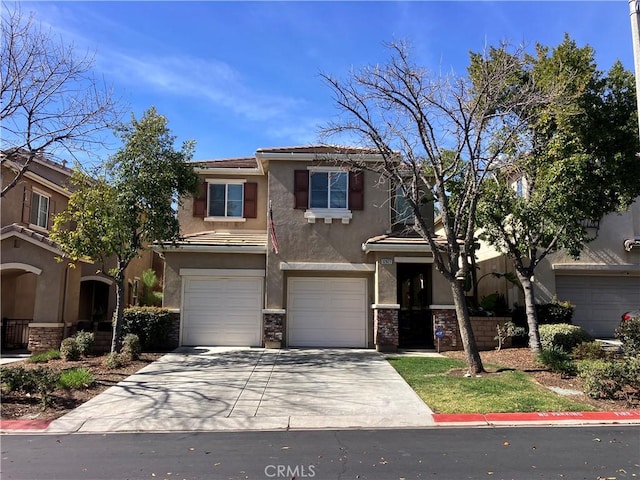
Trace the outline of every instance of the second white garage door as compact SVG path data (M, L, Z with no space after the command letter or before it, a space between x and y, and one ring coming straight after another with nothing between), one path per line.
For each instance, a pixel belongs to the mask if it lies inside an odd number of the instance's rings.
M367 281L363 278L305 278L291 278L288 283L287 328L289 346L346 347L357 347L362 348L367 346L366 335L367 314L366 297Z
M255 277L183 277L182 340L181 345L261 346L261 319L263 278Z
M640 277L592 276L567 276L556 276L556 285L557 295L560 300L567 300L575 305L573 323L580 326L590 334L597 337L613 337L615 328L619 325L622 315L625 311L638 309L640 300Z

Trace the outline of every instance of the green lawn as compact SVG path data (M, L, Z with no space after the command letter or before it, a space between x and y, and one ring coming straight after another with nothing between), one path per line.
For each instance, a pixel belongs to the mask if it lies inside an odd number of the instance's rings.
M392 357L387 360L417 393L429 407L437 413L482 413L517 412L588 411L595 409L590 405L576 402L560 396L537 384L525 373L518 371L507 371L469 378L445 374L452 369L466 368L466 364L458 360L447 358L421 357Z

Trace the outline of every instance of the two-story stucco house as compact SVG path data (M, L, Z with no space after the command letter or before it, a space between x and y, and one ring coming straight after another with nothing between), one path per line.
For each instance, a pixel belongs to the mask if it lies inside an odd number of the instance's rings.
M345 161L357 156L359 162L379 162L381 158L370 150L321 146L302 147L258 149L253 156L246 158L196 162L196 168L202 178L201 194L195 198L186 198L178 212L183 239L175 244L160 244L157 248L165 258L164 287L164 305L180 312L181 345L210 345L359 347L385 349L413 346L433 347L433 312L453 309L448 283L432 267L433 258L429 245L407 229L408 219L397 215L395 189L371 171L350 169ZM433 205L426 206L432 219Z
M75 332L80 321L82 328L110 332L112 313L115 307L115 291L112 280L105 275L97 272L98 266L87 262L78 262L71 266L69 261L61 260L65 256L57 244L47 237L55 215L65 209L72 191L69 181L72 170L39 154L30 164L29 169L16 185L1 200L1 227L0 231L1 249L0 269L2 332L2 348L25 348L36 351L58 348L62 339ZM146 252L127 269L129 303L135 303L134 296L141 272L148 268L161 269L160 262L152 252ZM2 187L13 180L25 157L21 155L2 154Z

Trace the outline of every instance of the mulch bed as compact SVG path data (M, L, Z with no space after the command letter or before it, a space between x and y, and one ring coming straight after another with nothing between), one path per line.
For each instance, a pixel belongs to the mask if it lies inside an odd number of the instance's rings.
M91 372L95 380L94 384L87 389L71 390L58 389L54 391L51 404L45 408L43 408L38 397L31 396L20 392L11 392L7 394L3 389L0 407L0 418L4 420L49 420L56 419L85 402L164 355L159 353L143 353L140 359L118 369L109 369L103 366L103 356L95 356L72 362L61 360L52 360L46 363L34 364L23 361L7 364L2 368L9 368L19 366L30 368L46 367L56 370L61 371L73 368L84 368Z

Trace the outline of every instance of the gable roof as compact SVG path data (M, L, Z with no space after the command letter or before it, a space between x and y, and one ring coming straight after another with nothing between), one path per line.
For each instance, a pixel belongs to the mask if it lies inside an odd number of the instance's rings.
M255 157L245 157L241 158L234 158L214 160L208 160L192 162L195 167L216 169L217 168L226 168L249 169L253 169L258 168L258 163Z
M256 153L276 153L321 154L341 154L345 155L354 154L367 154L374 155L379 153L376 149L351 146L327 145L309 145L307 146L279 147L267 148L261 148L257 149Z
M68 196L73 191L73 187L69 184L69 179L74 172L64 164L48 159L43 153L35 153L24 176L34 181L40 182L64 195ZM0 153L3 165L16 172L25 164L29 157L29 152L22 151L4 151Z

